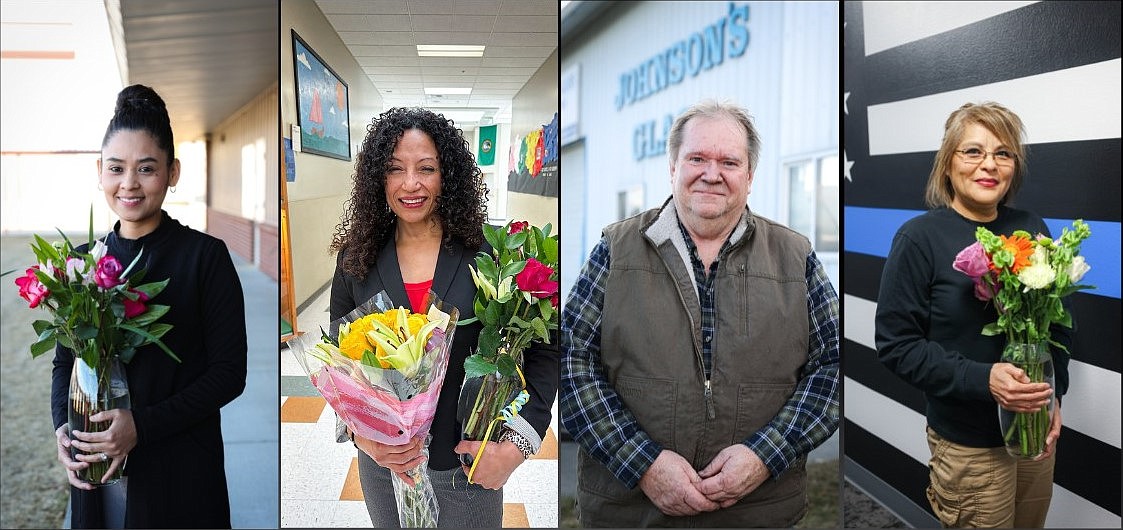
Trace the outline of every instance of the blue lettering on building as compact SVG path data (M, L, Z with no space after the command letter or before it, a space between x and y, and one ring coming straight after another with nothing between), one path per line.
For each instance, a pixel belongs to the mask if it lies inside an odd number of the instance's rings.
M688 72L692 77L722 64L726 58L738 58L744 55L749 42L749 4L738 5L731 2L727 14L714 23L678 42L621 74L619 78L619 91L615 99L617 111L642 100L684 80Z

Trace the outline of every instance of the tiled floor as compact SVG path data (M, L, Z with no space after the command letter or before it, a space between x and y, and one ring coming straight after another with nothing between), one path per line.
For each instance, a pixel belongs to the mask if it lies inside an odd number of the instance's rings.
M371 522L365 508L357 473L357 459L353 445L335 443L333 413L309 382L300 367L287 349L281 349L281 527L370 527ZM513 474L504 488L504 513L503 524L505 528L558 527L558 472L557 403L555 399L553 423L539 453L519 467ZM300 331L319 333L319 326L327 327L328 319L327 309L329 292L326 290L297 317Z

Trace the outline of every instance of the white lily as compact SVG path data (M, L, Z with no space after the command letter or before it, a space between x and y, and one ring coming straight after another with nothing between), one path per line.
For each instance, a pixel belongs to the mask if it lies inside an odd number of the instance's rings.
M487 300L491 300L497 298L497 292L495 286L490 284L490 282L474 269L476 267L469 266L470 273L472 277L473 281L477 288L483 291Z

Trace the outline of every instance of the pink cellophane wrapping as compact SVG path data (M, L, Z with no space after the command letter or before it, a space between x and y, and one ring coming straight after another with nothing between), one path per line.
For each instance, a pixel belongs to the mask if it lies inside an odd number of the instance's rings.
M310 332L287 342L291 351L314 385L337 414L357 435L386 444L401 445L413 438L427 434L431 425L447 367L451 345L459 313L456 308L442 302L430 290L422 314L427 314L432 305L449 314L449 322L445 327L435 329L427 343L416 374L408 379L395 369L366 366L341 354L327 354L315 346L322 341L320 333ZM383 291L345 316L332 322L329 327L334 333L342 323L349 323L370 314L397 308Z
M354 370L369 371L371 367L357 368L358 362L348 359L351 368L324 365L314 373L310 374L310 380L331 407L356 435L389 445L403 445L413 438L427 434L431 426L443 381L443 369L439 380L429 382L429 389L403 401L392 391L353 377L349 373ZM445 333L437 329L426 348L434 349L443 347ZM443 364L446 369L448 353L445 347Z

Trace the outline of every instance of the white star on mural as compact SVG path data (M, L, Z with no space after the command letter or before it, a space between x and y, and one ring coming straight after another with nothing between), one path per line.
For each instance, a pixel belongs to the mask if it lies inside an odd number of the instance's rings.
M848 111L847 102L850 92L845 92L844 95L844 112L847 116L848 115Z
M855 162L849 160L844 149L844 175L847 181L852 181L851 174L851 168Z

